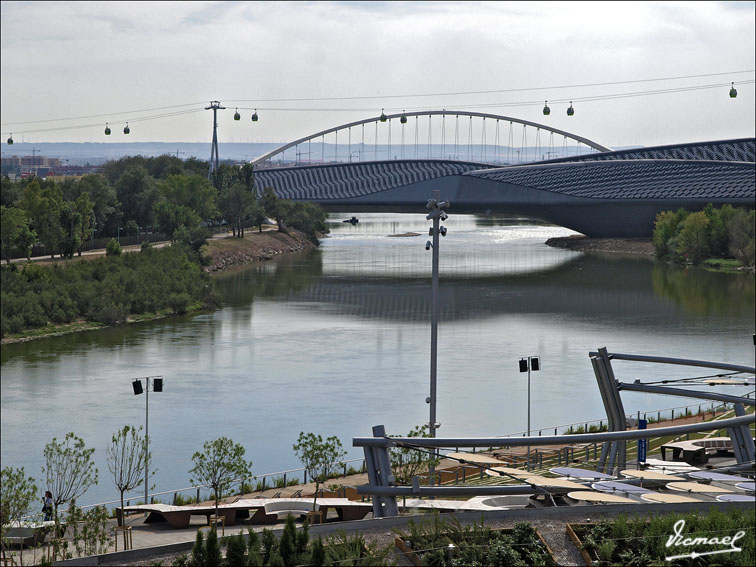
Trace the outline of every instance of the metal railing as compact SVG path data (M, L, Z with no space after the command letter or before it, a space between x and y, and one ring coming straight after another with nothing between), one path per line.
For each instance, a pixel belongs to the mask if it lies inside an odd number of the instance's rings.
M254 488L257 492L256 487L250 487L250 483L262 480L261 490L286 487L290 479L302 480L302 485L308 482L305 468L295 468L286 470L255 475L246 480L233 480L238 486L238 494L243 496L245 487ZM676 417L687 417L705 412L721 412L732 411L728 403L713 403L707 404L693 404L686 406L678 406L640 413L645 419L656 414L656 421L665 421L668 414L672 421ZM151 504L159 497L172 494L171 503L176 504L179 494L193 492L197 502L201 501L201 490L210 490L210 485L195 485L187 487L158 492L148 493ZM535 458L533 464L543 463L543 459L551 457L556 453L558 464L567 464L575 459L575 447L565 447L561 449L548 452L535 450ZM570 427L581 426L587 434L589 426L596 424L600 427L607 423L606 418L559 425L552 427L539 429L537 434L540 438L544 432L554 430L554 435L558 435L559 429L565 435ZM359 462L362 474L366 471L366 464L363 458L342 461L338 463L342 468L343 476L347 475L349 464ZM81 506L82 510L98 506L120 505L120 499ZM142 502L143 494L124 495L125 505L129 506L131 501L136 500ZM527 433L522 431L492 438L504 440L514 437L524 437ZM595 459L597 452L596 442L584 448L587 461L592 451ZM627 415L628 420L637 418L638 412L634 415ZM277 479L281 481L268 484L267 479ZM465 482L466 474L463 469L461 481ZM695 414L691 409L698 409Z

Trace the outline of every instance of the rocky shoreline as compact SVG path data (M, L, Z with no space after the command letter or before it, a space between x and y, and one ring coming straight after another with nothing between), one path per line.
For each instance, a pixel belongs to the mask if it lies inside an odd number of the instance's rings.
M220 239L214 239L202 250L209 263L202 269L207 272L215 272L256 261L263 261L270 260L280 254L301 251L317 247L304 234L296 230L290 229L288 233L275 231L255 232L249 232L242 238L229 237Z
M567 237L559 237L551 238L546 241L546 245L559 248L585 252L617 253L628 254L652 258L656 255L651 238L592 238L581 235L574 235Z

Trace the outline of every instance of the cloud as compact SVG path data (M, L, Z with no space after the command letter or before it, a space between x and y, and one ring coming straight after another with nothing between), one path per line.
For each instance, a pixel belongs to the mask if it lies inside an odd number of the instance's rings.
M221 99L247 101L227 104L262 109L253 135L275 140L297 137L387 108L413 108L559 98L607 92L607 87L446 97L298 103L272 103L265 99L362 96L473 91L589 83L755 69L753 3L605 2L108 2L3 2L0 41L2 48L2 113L4 122L73 116ZM571 126L589 137L650 144L658 140L681 141L728 130L739 135L754 135L753 89L744 84L736 103L711 92L629 100L581 105ZM135 127L159 139L192 141L207 136L207 117L200 115ZM277 112L269 108L355 108L354 112ZM507 110L530 120L538 116L539 107ZM707 116L694 126L684 115L700 117L704 108ZM224 125L224 133L249 124ZM738 120L729 117L734 104L739 108ZM669 123L669 131L659 132L659 123ZM77 139L64 131L57 139ZM739 80L743 75L711 81Z

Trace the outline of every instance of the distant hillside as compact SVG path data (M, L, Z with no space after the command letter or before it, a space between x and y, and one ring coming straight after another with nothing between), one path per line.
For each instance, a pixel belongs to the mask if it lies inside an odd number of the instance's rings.
M183 160L192 157L209 161L211 148L209 143L155 142L111 143L30 143L16 142L12 146L2 143L3 156L27 156L36 155L59 158L69 165L97 165L124 157L138 155L153 157L166 154L176 155ZM284 161L291 163L297 160L301 163L315 163L339 161L346 162L352 160L357 161L402 159L401 146L372 145L367 143L363 148L360 144L346 145L323 144L313 142L297 149L291 148L284 157ZM430 149L431 157L439 159L444 149L444 157L489 163L515 161L520 153L522 161L533 161L547 158L546 149L531 147L510 149L503 147L497 149L492 146L483 148L479 145L460 147L458 156L450 156L451 146L432 145ZM218 143L220 160L248 161L280 146L275 143ZM415 146L406 146L403 156L408 159L415 157ZM428 156L428 145L420 145L417 158L423 159ZM568 148L569 155L574 155L574 148ZM623 147L614 149L632 149Z

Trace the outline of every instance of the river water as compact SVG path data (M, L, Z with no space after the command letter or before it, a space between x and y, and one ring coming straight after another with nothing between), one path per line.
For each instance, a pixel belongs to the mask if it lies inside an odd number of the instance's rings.
M428 420L431 252L424 250L430 223L421 215L365 214L356 226L340 221L352 215L332 215L331 234L317 251L289 255L215 276L224 305L214 312L2 346L1 466L24 466L28 473L40 479L43 446L72 430L94 448L101 481L89 490L80 503L100 502L117 498L105 461L105 449L112 434L125 424L145 424L145 396L134 397L130 382L137 377L163 375L164 392L149 394L149 426L157 492L189 486L191 456L206 441L225 435L244 445L258 475L300 466L291 448L301 430L340 437L351 459L361 457L350 438L371 435L371 426L383 423L390 434L402 434ZM533 430L605 416L587 353L605 345L609 351L754 364L754 277L680 268L636 257L589 255L545 246L546 238L573 234L567 229L520 219L452 215L447 238L441 240L438 406L439 437L502 435L527 428L527 375L517 371L520 357L541 356L541 370L531 375L531 421ZM702 369L616 362L618 379L684 378L708 373ZM625 393L623 400L627 413L684 405L687 399ZM744 387L720 387L729 393L744 393ZM419 236L388 237L412 230Z

